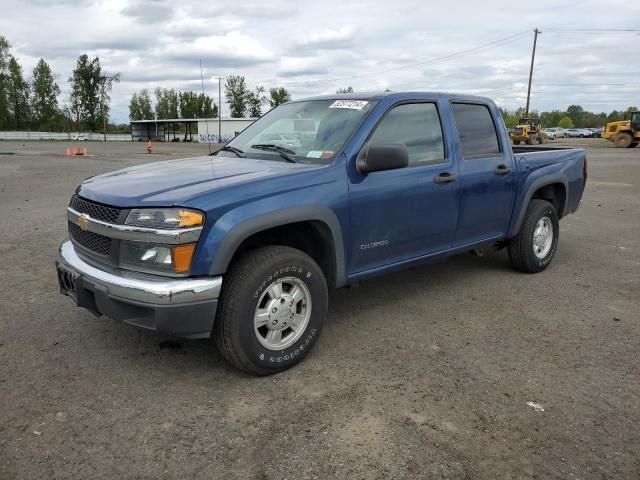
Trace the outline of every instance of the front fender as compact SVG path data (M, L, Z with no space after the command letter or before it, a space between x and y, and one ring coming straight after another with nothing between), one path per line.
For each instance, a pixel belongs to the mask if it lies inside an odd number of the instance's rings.
M210 270L210 276L220 275L225 273L234 254L243 241L252 235L271 228L301 221L319 221L324 223L330 230L333 240L335 255L336 287L345 285L345 259L343 238L341 225L335 213L327 206L315 204L305 205L280 209L273 211L265 211L257 204L248 204L228 212L219 219L213 227L205 240L205 244L210 248L213 259Z

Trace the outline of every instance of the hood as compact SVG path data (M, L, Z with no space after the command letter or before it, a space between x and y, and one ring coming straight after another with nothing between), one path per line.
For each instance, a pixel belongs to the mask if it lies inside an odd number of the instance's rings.
M241 158L204 156L195 158L164 161L131 167L113 172L92 177L83 182L77 193L83 197L94 201L120 207L185 205L188 200L210 191L239 183L318 168L322 165L297 164L275 161Z

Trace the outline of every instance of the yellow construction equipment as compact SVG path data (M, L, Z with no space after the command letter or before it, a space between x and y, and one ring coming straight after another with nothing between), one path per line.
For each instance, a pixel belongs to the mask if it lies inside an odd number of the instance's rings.
M519 123L510 134L510 136L514 145L519 145L522 141L530 145L537 143L541 144L546 143L547 139L546 135L542 131L542 126L534 119L524 117L519 120Z
M630 112L630 119L608 123L602 133L601 137L614 142L614 143L617 148L635 148L640 142L640 111Z

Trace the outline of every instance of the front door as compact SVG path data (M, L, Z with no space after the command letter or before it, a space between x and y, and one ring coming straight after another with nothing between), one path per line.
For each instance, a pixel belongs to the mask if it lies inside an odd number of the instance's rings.
M433 102L411 102L396 105L386 113L369 138L368 143L402 143L407 147L409 154L409 167L399 169L350 175L349 193L350 197L349 274L367 271L449 248L453 240L458 219L457 190L457 174L452 157L445 154L444 140L437 105Z

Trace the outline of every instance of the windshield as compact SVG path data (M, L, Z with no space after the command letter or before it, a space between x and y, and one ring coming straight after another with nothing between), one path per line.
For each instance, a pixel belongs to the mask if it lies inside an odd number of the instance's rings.
M259 119L226 145L239 150L246 156L257 158L285 161L286 157L298 163L319 163L326 164L330 162L376 102L368 100L337 100L315 100L287 103L276 108ZM219 156L236 156L231 149L219 151Z

